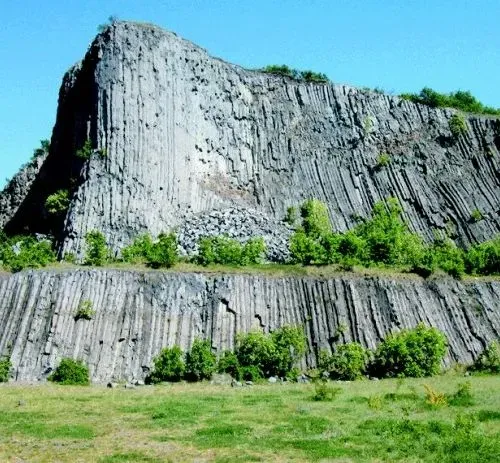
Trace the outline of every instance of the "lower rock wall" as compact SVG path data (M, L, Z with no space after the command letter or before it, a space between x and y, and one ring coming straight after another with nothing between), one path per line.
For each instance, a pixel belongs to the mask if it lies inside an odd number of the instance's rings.
M389 279L376 277L344 276L328 279L301 277L269 277L249 275L215 275L188 273L105 270L30 271L12 275L0 275L0 354L10 354L16 381L30 381L45 378L63 357L81 358L89 365L93 382L143 379L149 371L153 358L162 347L177 344L186 350L197 336L210 339L217 352L232 347L237 333L255 329L268 331L287 324L303 325L309 339L305 365L314 366L319 348L331 348L338 336L340 326L347 326L339 341L358 341L368 347L373 347L391 330L415 326L420 320L442 330L448 335L449 349L445 362L471 362L490 340L500 338L500 281L459 282L449 279L426 281L416 278ZM74 320L81 301L91 300L95 313L91 320Z

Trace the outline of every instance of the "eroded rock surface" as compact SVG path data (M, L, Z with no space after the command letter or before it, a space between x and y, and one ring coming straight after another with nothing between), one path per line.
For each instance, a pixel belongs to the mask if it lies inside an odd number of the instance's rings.
M152 359L163 347L177 344L186 350L197 336L211 340L213 348L219 351L233 347L236 333L257 329L267 332L283 325L298 324L304 327L309 341L305 364L315 366L317 350L330 347L336 342L358 341L371 348L391 330L414 326L420 321L443 330L449 339L449 349L446 361L471 362L489 341L500 337L500 282L460 282L450 279L424 281L417 278L402 279L368 278L349 276L327 279L299 278L278 278L244 275L212 275L166 272L141 272L110 270L75 270L71 271L32 271L0 276L0 354L10 353L17 380L44 379L63 357L81 358L89 364L93 380L100 382L123 380L132 382L143 379L151 367ZM90 320L74 319L81 301L90 300L95 313ZM339 338L339 326L347 328Z

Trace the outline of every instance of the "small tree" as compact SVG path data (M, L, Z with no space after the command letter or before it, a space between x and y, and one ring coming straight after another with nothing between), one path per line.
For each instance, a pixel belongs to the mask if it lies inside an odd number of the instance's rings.
M95 231L88 232L85 236L85 253L84 264L87 265L98 266L102 266L108 259L109 254L109 250L106 244L106 240L104 235L101 231L93 230Z
M373 373L378 376L395 377L422 377L434 375L438 373L447 348L446 336L435 328L427 327L420 322L415 328L403 330L397 333L389 335L376 349L373 362L370 367Z
M80 360L74 360L70 358L63 358L59 365L47 379L50 381L65 385L89 385L90 381L88 367Z
M205 379L209 379L215 371L216 365L216 357L211 348L210 342L206 340L202 340L197 338L194 341L190 351L186 355L186 378L193 381L199 381Z
M183 358L183 353L179 346L174 346L170 348L163 348L158 356L153 359L154 366L153 370L148 378L148 382L157 383L165 381L180 381L185 371L185 364Z

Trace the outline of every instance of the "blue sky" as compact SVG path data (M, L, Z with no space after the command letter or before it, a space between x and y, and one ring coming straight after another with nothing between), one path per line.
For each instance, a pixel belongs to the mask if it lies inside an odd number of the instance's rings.
M286 63L294 67L310 69L326 73L334 82L371 87L381 87L391 92L416 91L427 85L445 93L459 89L469 90L486 104L500 108L500 0L344 0L234 1L226 0L200 1L188 0L154 1L150 0L78 1L71 0L25 1L1 0L0 55L0 188L28 158L41 138L50 138L56 112L58 91L62 76L69 66L82 58L100 23L104 23L111 14L121 19L152 22L175 32L207 49L212 54L234 63L249 67Z

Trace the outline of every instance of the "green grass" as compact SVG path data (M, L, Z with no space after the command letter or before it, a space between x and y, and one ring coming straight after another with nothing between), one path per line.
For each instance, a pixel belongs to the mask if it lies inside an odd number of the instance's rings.
M332 383L342 391L331 401L314 401L315 390L312 385L287 384L261 385L241 389L205 384L180 384L145 387L136 389L108 389L96 386L87 388L46 384L35 386L8 384L0 386L0 461L61 462L81 461L116 462L193 461L233 462L256 461L397 461L484 462L500 460L500 376L474 376L469 378L473 400L432 407L426 401L424 384L451 398L465 378L447 375L433 378Z

